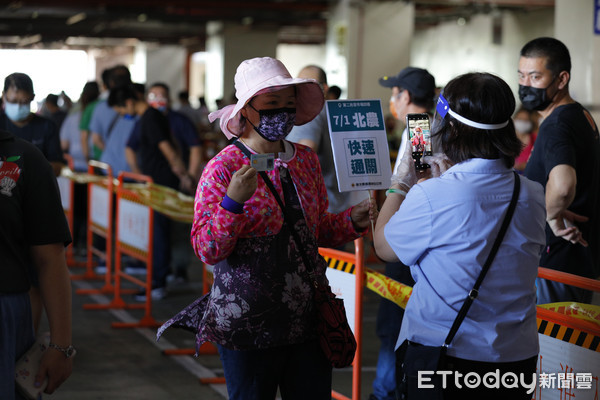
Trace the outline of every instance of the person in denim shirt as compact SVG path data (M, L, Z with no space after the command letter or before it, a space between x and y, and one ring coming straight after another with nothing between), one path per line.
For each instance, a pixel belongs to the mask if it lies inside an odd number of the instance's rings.
M429 346L442 346L460 308L478 276L496 237L512 196L515 177L513 166L522 146L516 135L511 117L515 107L514 95L508 85L498 77L484 73L470 73L455 78L446 85L438 102L432 132L440 141L443 154L426 158L425 162L431 165L433 178L418 183L411 152L405 151L376 225L374 238L376 253L386 261L401 261L410 268L415 284L406 308L396 348L407 341ZM539 348L536 320L536 302L535 282L540 254L544 245L545 208L543 189L539 184L521 176L521 187L514 215L492 264L471 307L447 351L447 364L439 369L462 373L475 372L482 376L489 371L523 373L526 381L531 382L536 366ZM473 388L455 386L454 375L444 390L444 398L530 399L529 387L491 389L483 385Z

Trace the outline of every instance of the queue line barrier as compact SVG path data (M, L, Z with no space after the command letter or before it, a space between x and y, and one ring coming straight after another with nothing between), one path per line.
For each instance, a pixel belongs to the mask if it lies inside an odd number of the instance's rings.
M70 279L77 280L83 279L100 280L104 277L94 271L94 255L105 261L106 271L104 275L105 285L101 290L93 289L78 289L76 293L81 294L112 293L113 288L111 277L112 260L113 204L112 191L113 193L113 178L112 169L108 164L94 160L88 161L88 174L104 178L97 182L88 182L87 187L88 195L86 245L86 270L84 274L80 275L72 275ZM106 246L104 250L98 248L94 246L94 233L106 241ZM98 175L99 172L104 174Z
M135 192L140 201L144 204L176 221L181 222L190 223L193 221L194 209L194 197L180 192L171 188L150 182L142 185L133 183L124 183L123 187ZM106 178L94 174L78 172L74 172L69 168L62 168L61 177L80 183L88 184L98 182ZM113 178L113 187L117 189L118 183L118 179Z
M570 377L569 384L553 385L551 389L544 389L538 384L533 395L534 400L559 399L597 400L600 390L600 306L571 302L555 303L537 305L537 322L540 347L537 368L539 375L558 376ZM546 268L539 267L537 277L596 292L600 292L600 281Z
M598 344L592 349L600 353L600 312L590 312L594 316L586 318L581 317L582 311L578 312L576 307L571 307L570 310L561 309L557 303L537 305L538 321L540 318L553 323L563 325L597 337ZM538 267L538 277L562 283L595 292L600 292L600 281L542 267ZM593 309L593 306L587 307L583 306L583 308Z
M144 316L137 322L128 323L112 322L111 327L118 328L157 327L161 325L152 316L152 303L151 292L152 288L153 220L153 212L151 207L145 204L140 198L139 194L125 186L125 178L139 183L126 185L146 186L152 184L152 179L147 176L123 171L118 176L116 188L116 215L114 265L114 283L113 298L109 303L99 304L92 304L85 309L144 309ZM145 281L124 272L122 266L123 254L145 263L147 272ZM122 279L130 282L144 290L146 294L145 303L126 303L121 295L132 292L122 288ZM107 191L112 198L112 193Z
M88 173L74 172L72 168L66 167L62 169L59 181L65 189L64 193L68 194L68 189L76 183L88 185L88 206L87 259L85 264L86 270L83 275L71 275L71 279L76 280L82 279L97 280L105 279L105 285L99 289L77 289L76 294L110 294L114 293L113 277L114 273L114 211L114 195L120 185L132 193L140 203L164 214L176 221L183 222L191 222L193 218L193 206L194 198L170 188L155 184L151 181L142 184L130 183L120 183L113 175L109 165L92 159L88 164ZM104 275L97 273L94 269L95 265L94 256L106 261L106 271ZM93 245L94 234L106 240L106 247L103 251ZM107 309L107 304L84 304L84 309ZM69 204L73 204L72 197L64 196L64 205L65 213L70 212ZM121 294L136 293L135 289L126 289L120 288ZM122 307L117 303L116 307Z
M61 204L67 220L70 231L72 234L74 231L74 194L75 190L74 188L75 182L62 175L56 177L61 199ZM72 267L85 267L85 262L75 260L73 242L71 242L65 250L67 266ZM73 170L74 163L72 158L69 154L64 154L64 157L67 162L69 169Z
M76 293L82 295L105 294L113 294L115 289L113 282L114 268L113 269L114 259L113 249L114 241L114 191L115 183L111 167L107 164L96 160L91 160L88 164L88 174L99 178L87 182L88 188L88 214L87 237L87 267L86 272L81 278L86 279L104 279L104 285L97 289L77 289ZM105 270L103 275L95 272L94 268L97 264L94 260L94 255L104 262ZM82 305L84 309L105 309L105 307L96 303ZM94 237L102 238L105 242L104 249L94 246Z
M122 308L143 308L145 313L143 317L137 322L130 323L120 322L112 322L111 327L116 328L158 327L162 325L152 317L152 299L153 249L154 213L151 207L144 204L138 193L125 188L124 180L129 179L147 186L153 183L152 177L144 175L122 171L119 175L116 196L117 207L116 212L116 223L114 297L112 303ZM121 279L131 282L145 290L146 298L144 304L135 304L125 303L122 296ZM124 272L122 266L122 255L127 255L146 264L146 281L142 280Z

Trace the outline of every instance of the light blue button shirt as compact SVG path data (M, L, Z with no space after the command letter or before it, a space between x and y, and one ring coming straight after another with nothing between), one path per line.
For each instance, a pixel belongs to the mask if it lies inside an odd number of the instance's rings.
M391 218L384 231L386 239L401 261L409 266L416 283L404 315L398 346L406 339L427 345L438 346L442 345L459 310L478 276L495 240L513 192L514 174L499 160L471 159L454 166L440 177L428 180L412 188L396 214ZM543 187L521 176L521 189L518 203L505 237L480 289L479 293L448 350L449 355L465 359L490 362L507 362L523 360L536 355L539 351L535 303L536 296L535 281L540 254L545 244L545 208Z

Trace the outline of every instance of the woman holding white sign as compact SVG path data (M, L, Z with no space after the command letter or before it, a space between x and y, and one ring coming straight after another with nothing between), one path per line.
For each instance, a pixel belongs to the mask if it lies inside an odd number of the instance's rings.
M432 130L444 154L425 158L425 162L432 166L432 178L418 183L411 152L405 153L377 222L374 239L377 255L387 261L400 261L409 266L416 283L406 309L397 345L399 389L409 400L425 398L464 399L530 399L535 388L535 372L539 348L536 322L535 287L539 257L544 245L545 209L543 187L516 174L512 166L521 149L511 117L515 107L514 95L508 85L498 77L484 73L471 73L457 77L448 83L439 99ZM415 365L416 358L420 358L421 366Z
M229 139L238 138L207 163L197 188L192 236L192 244L197 255L203 262L214 265L214 282L210 293L189 306L163 327L173 324L197 331L197 346L207 341L217 343L222 361L230 399L274 399L279 388L283 399L331 399L331 367L317 340L311 275L325 283L325 263L319 261L318 246L336 247L366 233L377 213L374 203L365 201L339 214L328 214L327 194L317 156L310 148L284 140L292 127L312 120L322 110L324 99L322 90L315 80L293 79L280 61L266 57L246 60L238 67L235 77L237 103L210 114L211 122L219 117L222 131ZM270 181L285 205L280 207L265 178ZM301 238L300 243L294 240L294 233ZM257 170L268 174L259 177Z

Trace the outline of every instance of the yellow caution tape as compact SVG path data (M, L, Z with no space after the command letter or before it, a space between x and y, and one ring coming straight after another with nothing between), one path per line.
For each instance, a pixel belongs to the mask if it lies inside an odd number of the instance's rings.
M87 173L83 173L75 172L68 168L64 166L61 172L61 176L69 179L81 184L92 183L96 183L106 179L105 177L99 175L95 175Z
M149 184L145 183L125 183L123 187L137 196L140 203L166 215L172 219L177 221L190 223L193 221L194 209L194 197L182 193L168 187L153 183ZM78 183L101 183L107 179L103 176L85 173L78 173L74 172L68 168L63 168L60 175ZM118 180L114 178L114 187L116 192L118 184Z
M172 219L182 222L186 222L190 223L193 221L194 209L194 198L171 188L156 184L125 183L123 187L139 196L139 199L142 204L149 206L153 209L166 215Z
M383 297L395 303L400 307L405 308L408 300L412 292L412 287L401 283L390 278L381 273L369 268L365 268L366 274L365 285L366 283L367 288L373 291Z
M600 325L600 306L574 302L560 302L556 303L552 303L540 305L540 307L566 315L572 316L576 318L589 321L596 324Z

